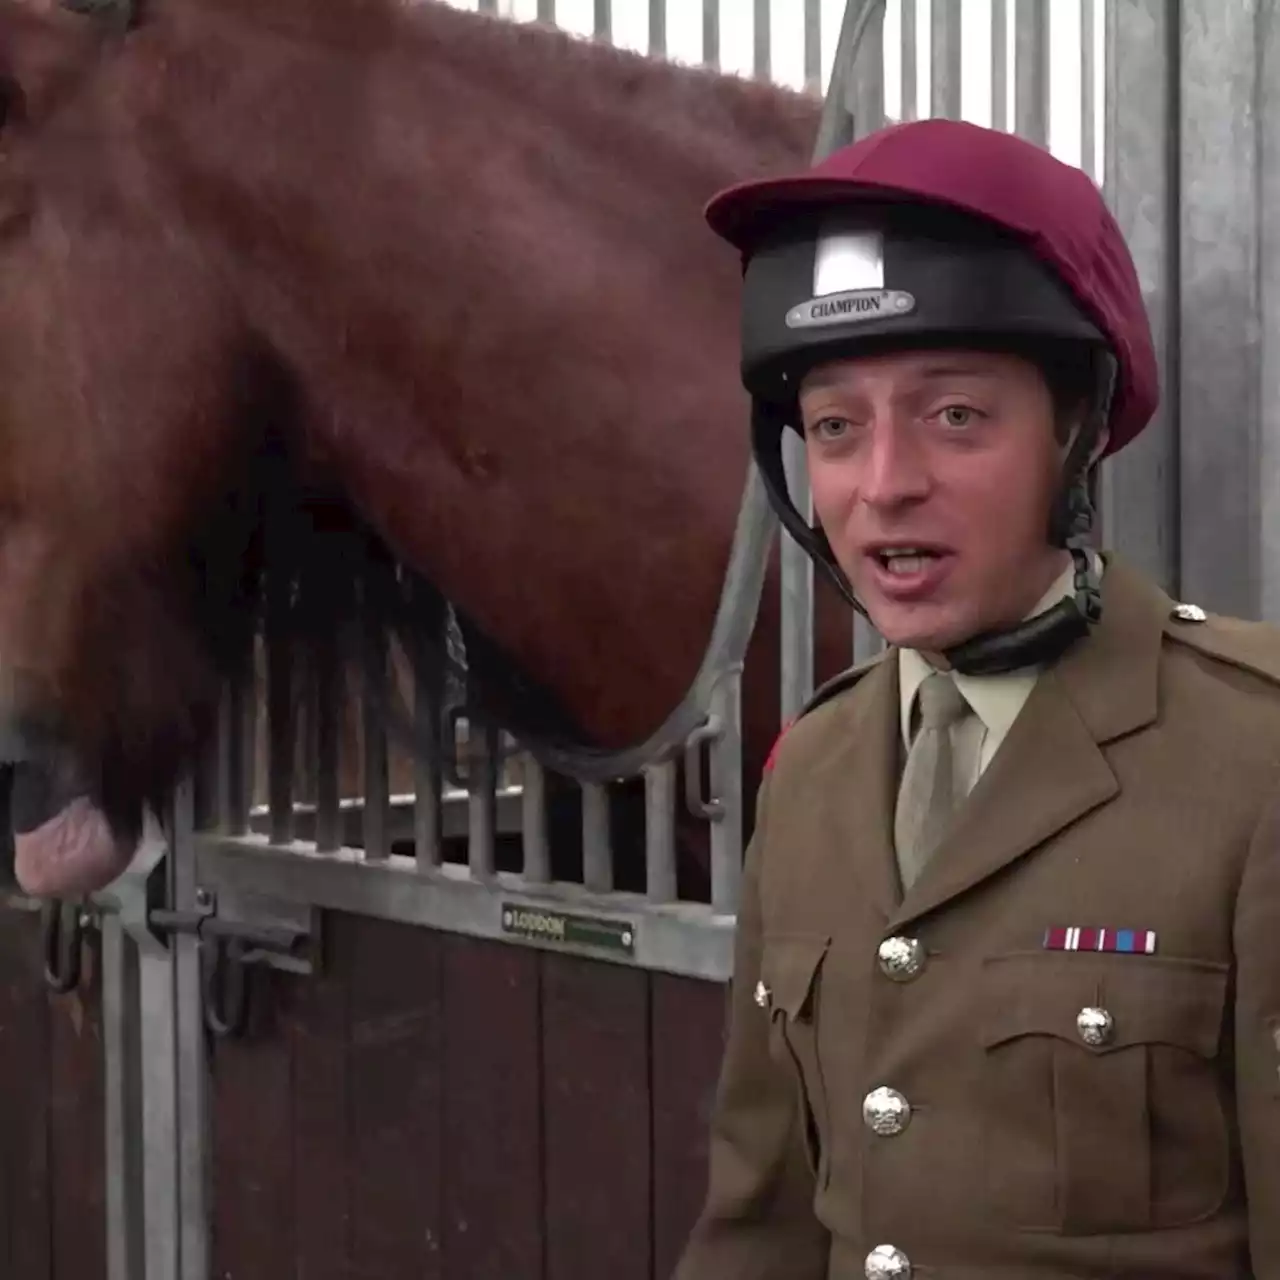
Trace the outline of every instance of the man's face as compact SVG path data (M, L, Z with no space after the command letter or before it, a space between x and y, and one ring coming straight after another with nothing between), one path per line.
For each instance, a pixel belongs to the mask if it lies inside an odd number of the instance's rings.
M838 562L877 629L890 643L935 652L1025 617L1065 564L1064 554L1046 542L1050 508L1058 485L1063 452L1055 437L1053 403L1042 375L1032 364L1010 355L941 350L903 352L830 363L812 370L802 383L800 403L814 508Z

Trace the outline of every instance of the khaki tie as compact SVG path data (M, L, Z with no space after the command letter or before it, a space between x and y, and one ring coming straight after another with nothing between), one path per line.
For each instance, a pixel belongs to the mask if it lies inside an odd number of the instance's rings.
M963 782L958 776L953 753L951 728L972 711L951 677L937 672L927 677L918 690L920 725L907 756L899 789L894 834L899 870L904 891L912 885L946 833L950 818L963 793Z

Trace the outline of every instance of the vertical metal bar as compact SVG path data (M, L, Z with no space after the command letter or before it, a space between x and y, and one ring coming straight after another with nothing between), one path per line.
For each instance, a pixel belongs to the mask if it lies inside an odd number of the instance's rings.
M961 84L962 62L961 27L961 6L953 0L933 0L931 8L931 76L930 99L932 116L953 119L961 119Z
M854 136L862 137L882 127L885 122L884 61L884 5L876 4L869 17L850 83L846 86L845 103L853 121Z
M478 8L481 13L497 14L498 10L498 0L478 0Z
M675 822L676 815L677 767L673 760L647 765L644 771L645 794L646 870L646 897L651 903L670 903L677 899L676 837Z
M804 82L806 91L815 94L822 94L822 47L821 0L804 0Z
M712 68L720 68L720 25L719 0L703 0L702 17L702 61L705 66Z
M1050 75L1048 41L1048 14L1045 0L1017 0L1015 31L1015 129L1022 137L1044 146L1048 137L1048 106Z
M292 664L288 644L291 580L274 574L268 576L265 632L266 670L268 792L270 817L270 841L275 844L288 844L293 837L293 794L294 754Z
M770 79L772 73L771 8L771 0L753 0L753 73L756 78L766 80Z
M238 679L229 682L224 688L219 708L217 786L218 827L224 834L241 836L247 832L251 782L247 749L251 736L244 682Z
M116 912L107 912L102 919L102 1024L104 1067L104 1095L105 1205L107 1248L107 1280L138 1280L143 1276L144 1222L140 1034L140 1020L137 953Z
M547 827L545 773L542 766L530 755L523 764L521 797L522 817L521 824L524 880L532 884L547 884L551 880L550 857Z
M537 7L537 20L545 23L556 24L556 0L538 0Z
M140 1063L142 1162L142 1187L145 1209L145 1280L184 1280L180 1269L182 1232L180 1208L181 1169L177 1066L177 1028L175 969L171 952L163 943L150 938L145 944L140 942L138 960L140 1023L139 1045ZM150 848L164 844L164 836L149 814L142 842ZM172 901L173 872L171 855L165 855L169 890L166 896Z
M420 741L430 741L433 753L427 757L422 751L414 752L414 846L417 869L424 871L440 866L443 859L443 746L441 730L442 707L439 687L415 676L414 685L414 718L416 734Z
M315 840L318 852L333 852L342 845L339 798L340 738L345 695L337 645L334 636L325 636L316 646L313 688L315 736L316 805Z
M900 117L903 121L913 121L918 117L918 66L917 7L920 0L901 0L901 100Z
M1007 130L1009 125L1008 81L1009 61L1008 36L1009 0L991 0L992 8L991 77L992 128ZM1083 0L1087 4L1091 0Z
M1276 210L1280 210L1280 13L1274 0L1265 0L1257 19L1258 105L1254 119L1261 134L1257 150L1260 181L1258 208L1265 249L1261 254L1258 285L1260 301L1259 456L1256 474L1260 492L1260 617L1270 621L1280 620L1280 257L1275 238Z
M712 745L710 755L710 780L712 795L722 806L721 815L711 824L711 905L714 912L728 914L736 912L740 894L743 836L741 669L728 672L717 688L711 704L711 714L719 718L724 731Z
M361 703L363 766L363 806L362 838L364 858L368 860L384 860L390 853L389 810L389 770L386 738L375 705L375 699L385 704L389 691L387 638L377 623L367 600L362 609L362 632L361 657L365 687Z
M651 56L665 57L667 52L667 43L666 0L649 0L648 13L648 52Z
M612 5L611 0L594 0L593 29L595 38L611 41L613 24L612 17Z
M1096 72L1094 6L1093 0L1080 0L1081 76L1081 166L1096 182L1098 178L1098 168L1096 150Z
M200 961L200 940L194 936L178 934L171 941L174 978L174 998L178 1197L181 1280L209 1280L210 1212L208 1146L208 1075ZM172 837L170 857L173 879L173 902L177 909L187 911L197 907L197 876L191 781L186 780L176 789L172 806Z
M498 750L498 730L489 724L472 719L467 724L467 775L469 827L468 856L470 872L476 879L489 879L495 872L496 803L496 758Z
M1260 211L1264 179L1259 156L1271 125L1260 109L1267 85L1260 83L1259 47L1274 19L1268 0L1247 0L1226 6L1218 0L1183 0L1179 75L1180 311L1180 591L1216 611L1256 619L1262 608L1260 449L1258 437L1264 406L1261 399L1268 346L1275 342L1263 329L1264 219L1275 219L1274 210Z
M1122 4L1108 4L1105 55L1106 126L1105 171L1107 198L1134 256L1154 337L1161 375L1161 406L1153 422L1135 443L1102 466L1101 510L1108 543L1173 594L1179 591L1179 396L1181 352L1178 318L1181 308L1178 256L1179 233L1177 132L1180 64L1178 8L1167 0L1128 0Z
M595 892L607 892L613 889L613 859L608 788L604 784L587 783L582 785L582 808L584 887Z

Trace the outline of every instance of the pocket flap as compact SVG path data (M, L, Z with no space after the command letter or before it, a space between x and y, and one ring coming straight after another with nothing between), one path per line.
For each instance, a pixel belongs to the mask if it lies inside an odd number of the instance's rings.
M1170 957L1100 953L1021 952L993 957L985 962L983 973L983 1043L986 1048L1026 1035L1052 1035L1099 1054L1141 1044L1164 1043L1210 1058L1216 1054L1221 1036L1228 972L1226 964ZM1104 1008L1113 1018L1112 1035L1103 1046L1086 1045L1077 1031L1077 1016L1086 1007Z
M811 1015L810 1001L816 982L817 975L829 946L829 937L801 935L773 935L764 937L761 960L761 978L771 994L774 1007L782 1009L789 1019L795 1020Z

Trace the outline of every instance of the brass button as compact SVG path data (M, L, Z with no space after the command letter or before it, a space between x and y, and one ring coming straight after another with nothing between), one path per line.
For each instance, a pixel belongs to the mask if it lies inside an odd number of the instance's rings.
M864 1266L864 1274L867 1280L910 1280L912 1269L910 1262L905 1253L891 1245L879 1245L867 1255Z
M863 1103L863 1118L867 1127L880 1136L895 1136L904 1131L910 1121L912 1112L910 1105L902 1093L887 1087L879 1087L866 1094Z
M1077 1030L1083 1042L1092 1047L1101 1047L1110 1042L1114 1033L1114 1019L1107 1010L1095 1007L1084 1007L1077 1016Z
M881 942L878 949L878 960L882 972L893 981L902 982L912 981L924 970L926 958L924 948L917 939L895 936Z
M764 1008L768 1006L770 999L770 993L769 989L762 980L757 982L754 991L754 998L755 1002L759 1007Z

